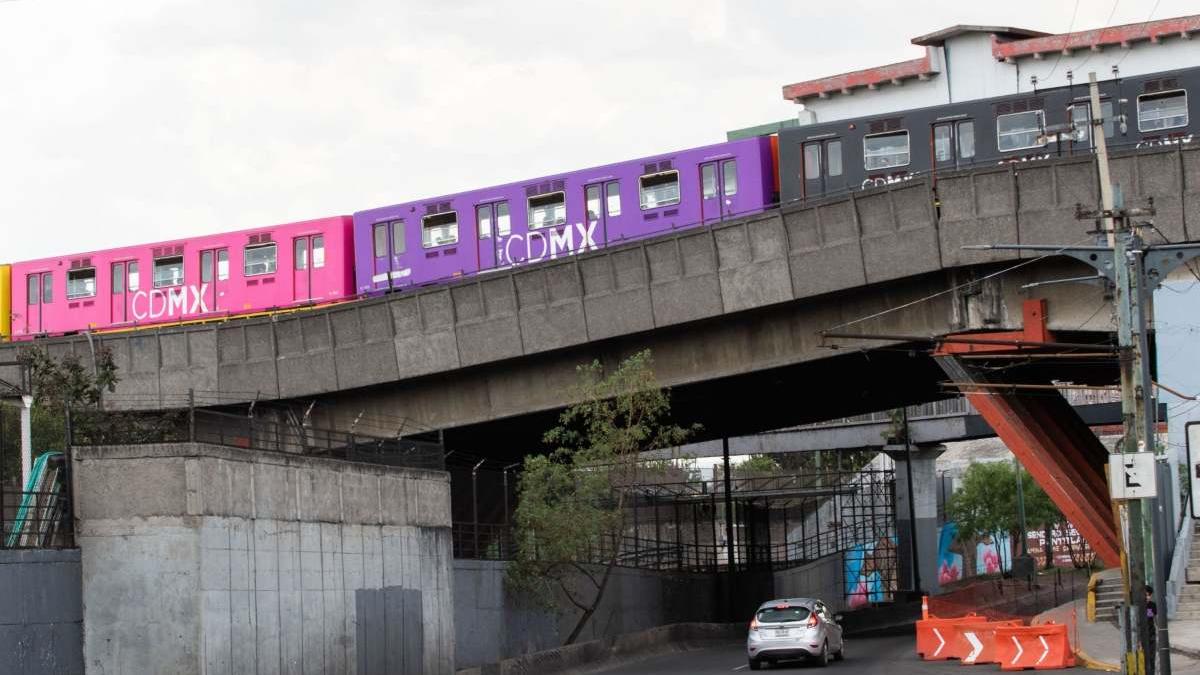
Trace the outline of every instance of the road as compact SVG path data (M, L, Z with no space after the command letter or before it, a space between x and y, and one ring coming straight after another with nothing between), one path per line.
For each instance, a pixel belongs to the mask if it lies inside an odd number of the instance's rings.
M913 675L929 673L962 673L962 668L958 661L931 663L919 661L914 652L914 635L903 635L890 637L853 639L846 638L846 661L830 663L829 675L836 675L839 670L857 675ZM724 645L708 649L670 654L600 672L610 675L695 675L739 673L748 672L744 645ZM805 664L779 666L765 670L782 671L806 669Z

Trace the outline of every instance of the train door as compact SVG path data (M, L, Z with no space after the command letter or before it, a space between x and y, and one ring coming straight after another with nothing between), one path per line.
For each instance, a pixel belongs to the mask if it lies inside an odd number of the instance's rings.
M26 325L25 330L26 334L38 334L43 332L43 306L53 302L53 278L51 272L28 274L27 281L27 306L25 314Z
M969 119L954 120L937 122L932 125L931 141L934 170L950 170L972 165L975 155L974 121Z
M477 257L480 270L491 269L512 263L505 259L504 248L505 242L511 233L511 221L508 201L500 201L476 205L476 219L478 240L477 247Z
M128 288L126 282L126 262L115 262L111 266L110 324L121 324L128 321Z
M737 159L720 160L700 164L701 188L701 212L702 222L707 222L734 215L733 198L738 190Z
M323 234L302 236L294 238L293 245L294 258L293 263L293 301L298 302L307 302L315 299L320 295L316 291L316 286L314 282L314 270L324 267L324 253Z
M1081 101L1068 106L1068 118L1072 126L1073 139L1070 144L1072 152L1077 150L1090 152L1094 142L1093 135L1094 131L1089 101ZM1114 130L1112 101L1103 98L1101 102L1102 127L1105 138L1112 138Z
M843 144L839 137L807 141L802 144L801 182L804 197L813 197L842 190L846 187L846 180L843 169Z
M228 250L225 248L204 250L200 252L200 286L199 291L202 299L201 312L213 312L218 311L228 283L229 271Z
M585 186L585 200L588 232L596 232L592 239L603 245L608 241L607 229L611 218L620 215L620 197L618 181L607 181L589 184ZM580 244L581 250L588 243L585 241Z

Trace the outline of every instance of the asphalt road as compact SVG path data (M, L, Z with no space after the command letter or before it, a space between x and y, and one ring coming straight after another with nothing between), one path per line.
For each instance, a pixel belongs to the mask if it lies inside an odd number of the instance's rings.
M958 661L940 662L924 662L915 657L914 635L902 635L893 637L846 639L846 660L841 662L832 662L825 672L835 675L840 671L845 675L913 675L931 673L955 673L962 675L963 669ZM682 674L695 675L741 673L749 672L743 645L724 645L712 648L666 655L600 672L610 675L657 675ZM765 668L765 672L816 670L806 664L799 663Z

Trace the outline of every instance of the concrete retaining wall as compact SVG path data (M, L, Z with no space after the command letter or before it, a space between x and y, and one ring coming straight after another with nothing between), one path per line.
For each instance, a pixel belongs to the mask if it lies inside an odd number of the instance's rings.
M457 667L461 669L560 646L575 625L579 613L573 610L556 613L512 597L504 587L505 562L454 560L454 608L456 633ZM713 579L711 575L676 574L617 569L601 605L579 638L580 642L601 639L672 623L711 621L716 612Z
M821 599L833 610L842 610L846 608L844 588L844 562L842 554L835 554L803 566L774 573L775 597L815 597Z
M76 550L0 550L0 672L28 675L79 675L83 673L80 551Z
M75 476L83 582L84 655L89 671L112 673L238 674L243 673L450 673L454 662L454 632L451 600L449 482L444 472L409 470L194 444L77 449Z

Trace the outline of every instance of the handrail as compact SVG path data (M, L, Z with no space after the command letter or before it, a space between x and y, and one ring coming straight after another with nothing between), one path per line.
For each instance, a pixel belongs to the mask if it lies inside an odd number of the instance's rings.
M1175 546L1167 581L1164 589L1166 598L1168 620L1174 620L1178 611L1180 595L1183 587L1186 582L1187 567L1190 557L1194 529L1190 506L1194 495L1188 495L1181 510L1180 527L1176 537Z

